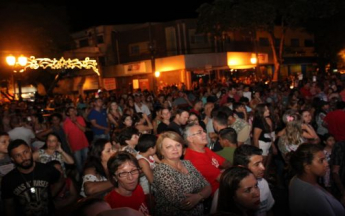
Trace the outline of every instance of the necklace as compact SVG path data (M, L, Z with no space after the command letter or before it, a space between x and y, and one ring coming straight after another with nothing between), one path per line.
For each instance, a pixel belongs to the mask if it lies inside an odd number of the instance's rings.
M32 186L31 186L27 180L21 172L17 169L21 176L25 182L25 183L30 190L30 193L35 194L36 192L36 188L34 186L34 182L33 184L34 178L34 169L32 172L32 182L31 180Z

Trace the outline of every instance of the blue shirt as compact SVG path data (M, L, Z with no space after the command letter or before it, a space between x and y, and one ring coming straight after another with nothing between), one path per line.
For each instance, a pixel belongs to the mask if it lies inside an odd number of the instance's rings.
M88 117L89 120L96 120L96 123L101 126L108 128L107 118L107 114L105 109L102 109L100 112L94 109L92 109ZM92 132L93 130L94 135L100 135L105 134L104 131L105 133L104 129L99 129L93 126L91 126Z

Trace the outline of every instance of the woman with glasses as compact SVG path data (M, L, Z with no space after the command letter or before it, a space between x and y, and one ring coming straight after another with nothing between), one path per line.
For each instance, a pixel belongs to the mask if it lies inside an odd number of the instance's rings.
M142 188L139 183L140 168L137 160L132 154L125 152L119 152L112 156L109 160L107 164L108 169L110 176L110 180L114 186L113 190L105 196L105 201L113 208L128 207L137 210L141 212L145 215L149 213L146 203L144 192Z
M189 161L180 159L182 155L184 140L177 133L170 131L161 133L156 143L157 154L162 163L158 164L155 168L153 173L154 179L153 185L155 186L156 192L156 215L160 215L169 216L173 215L184 216L203 215L203 202L211 193L211 187L206 180Z
M80 194L84 197L93 195L94 196L103 196L105 192L112 188L112 184L109 180L109 174L107 166L107 163L110 157L115 153L115 149L111 142L106 139L98 139L91 145L89 151L87 160L84 167L84 175L82 178L83 182L82 183L81 193Z

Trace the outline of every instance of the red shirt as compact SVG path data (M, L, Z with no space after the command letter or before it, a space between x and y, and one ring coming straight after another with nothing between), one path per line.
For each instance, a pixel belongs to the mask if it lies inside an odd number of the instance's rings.
M118 193L114 190L113 190L104 197L104 200L113 208L128 207L143 213L144 215L149 214L145 199L145 195L141 186L138 184L134 191L133 190L132 196L124 196Z
M219 182L215 179L220 175L221 171L219 167L221 165L224 163L225 159L217 154L211 151L210 149L206 148L204 153L197 152L188 148L186 150L184 159L190 161L195 167L206 179L210 184L212 188L212 193L213 193L217 190L219 186Z
M312 96L312 95L309 89L307 89L303 87L300 89L300 92L304 98L310 99Z
M327 114L323 120L328 124L328 127L329 133L333 135L336 141L345 141L345 112L342 110L336 110Z
M84 148L88 147L88 141L84 133L77 125L72 122L70 118L66 118L66 119L63 124L63 128L66 135L67 135L68 141L73 152L78 151ZM82 117L78 116L77 118L77 122L81 125L85 127L86 125L84 120Z

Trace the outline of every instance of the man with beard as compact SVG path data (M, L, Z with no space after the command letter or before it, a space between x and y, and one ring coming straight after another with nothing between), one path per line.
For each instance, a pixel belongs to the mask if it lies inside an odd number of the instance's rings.
M33 161L32 152L28 144L24 140L18 139L13 141L12 141L8 147L8 153L16 167L16 168L3 177L1 184L1 194L4 204L6 215L44 216L49 215L53 215L54 207L52 195L56 195L63 183L60 173L54 168L48 165ZM56 181L58 182L51 186L50 185Z

